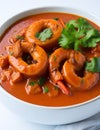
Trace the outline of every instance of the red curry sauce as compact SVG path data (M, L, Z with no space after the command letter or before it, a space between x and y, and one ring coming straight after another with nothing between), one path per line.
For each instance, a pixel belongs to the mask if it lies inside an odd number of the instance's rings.
M96 96L100 95L100 81L98 82L96 86L91 89L87 91L74 91L71 96L68 96L64 94L59 90L59 92L58 96L54 97L50 97L46 94L41 93L39 94L33 95L29 94L29 95L26 93L25 88L26 80L24 81L22 81L13 85L11 85L9 81L4 82L2 83L2 87L8 92L14 96L20 99L30 103L46 106L66 106L81 103L96 97ZM42 13L44 14L39 14L28 17L16 22L16 23L9 28L2 37L0 41L0 54L6 54L5 47L9 44L10 44L9 40L12 36L16 34L22 29L30 25L31 23L40 19L45 19L52 18L50 19L56 18L60 18L65 22L67 23L70 20L76 19L80 17L78 16L69 14L59 13ZM99 30L100 30L100 28L98 26L91 22L92 25ZM48 80L46 84L52 86L52 85Z

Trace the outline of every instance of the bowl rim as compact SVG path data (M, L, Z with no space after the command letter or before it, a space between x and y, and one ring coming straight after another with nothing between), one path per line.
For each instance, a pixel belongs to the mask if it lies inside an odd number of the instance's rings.
M2 36L1 31L2 31L1 28L5 26L6 27L3 31L4 34L4 31L14 23L28 16L30 16L35 14L39 14L46 12L44 13L50 12L54 12L54 11L60 13L64 13L73 14L81 17L82 16L84 18L88 19L99 26L100 22L100 20L99 16L96 16L96 14L92 12L87 12L82 9L78 8L71 7L64 5L59 5L61 6L57 5L56 6L54 5L46 5L44 6L40 5L40 6L28 9L25 10L15 14L15 15L12 16L7 19L5 20L7 21L3 21L5 22L1 24L0 29L0 37ZM8 24L11 24L7 26L6 24L11 20L12 19L15 21L11 23ZM55 9L56 8L57 8L56 10L59 9L61 10L59 11L55 11ZM49 8L51 11L48 11ZM91 17L92 18L87 18L87 17ZM66 12L63 12L65 11L66 8ZM40 12L39 10L41 10L41 13ZM34 11L35 13L32 12ZM28 14L30 13L31 15ZM64 9L64 11L62 10ZM86 16L83 16L84 15ZM22 18L19 18L20 17Z
M72 14L79 16L81 16L90 20L91 22L92 20L90 18L86 18L89 16L96 20L97 22L97 23L93 21L96 24L99 26L98 24L98 20L100 24L100 18L98 17L93 13L88 13L85 11L81 9L69 7L63 5L59 6L54 6L56 5L52 6L51 5L49 6L42 6L29 9L28 9L24 11L22 11L14 15L9 18L1 25L0 30L11 20L15 18L15 19L17 18L15 21L8 26L2 31L0 33L1 33L0 36L2 36L6 30L8 28L14 23L17 21L19 21L19 20L24 18L28 16L31 16L29 15L28 14L30 11L32 16L32 11L36 11L38 13L33 13L33 15L38 14L50 12L55 12L53 11L46 11L46 9L47 9L51 10L49 9L60 8L58 9L66 8L66 12L60 11L54 11L57 12ZM100 95L97 96L89 100L85 101L81 103L73 104L75 105L61 106L46 106L35 104L33 104L18 98L14 96L8 92L0 85L0 91L1 91L9 97L17 101L26 105L28 105L32 107L36 107L48 109L67 109L74 108L86 105L91 103L97 100L100 100ZM40 12L37 11L42 10L44 11L40 13ZM27 15L26 16L22 16L21 15L25 14L23 15L25 15L26 12ZM17 16L18 17L19 16L22 17L18 19ZM71 10L75 10L75 12L74 12ZM76 12L81 12L77 14ZM83 16L83 14L85 15L87 16ZM79 14L82 13L82 15Z

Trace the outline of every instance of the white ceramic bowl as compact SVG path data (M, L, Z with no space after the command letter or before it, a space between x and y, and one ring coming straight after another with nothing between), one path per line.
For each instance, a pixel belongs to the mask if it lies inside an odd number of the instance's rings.
M93 99L83 103L70 106L60 107L51 107L41 106L33 104L28 103L21 100L11 95L7 92L1 87L0 88L0 102L1 102L9 109L13 112L22 117L33 122L44 124L55 125L61 124L70 123L82 120L87 118L95 114L100 111L100 95L97 97L96 97ZM67 13L76 14L84 17L89 19L98 25L100 25L100 20L93 15L76 9L65 7L59 7L55 6L57 7L47 7L32 9L21 13L11 18L4 23L0 28L0 35L2 35L7 28L12 24L19 19L23 18L30 15L35 14L46 12L63 12Z

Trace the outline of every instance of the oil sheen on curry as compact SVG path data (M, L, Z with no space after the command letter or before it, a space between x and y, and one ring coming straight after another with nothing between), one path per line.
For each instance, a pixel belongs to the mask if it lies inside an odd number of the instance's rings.
M35 104L46 106L67 106L76 104L84 102L94 98L100 95L100 27L88 20L79 16L63 13L43 13L41 14L33 15L20 20L15 23L9 28L6 31L2 36L0 42L0 83L3 88L8 92L14 96L20 99L30 103Z

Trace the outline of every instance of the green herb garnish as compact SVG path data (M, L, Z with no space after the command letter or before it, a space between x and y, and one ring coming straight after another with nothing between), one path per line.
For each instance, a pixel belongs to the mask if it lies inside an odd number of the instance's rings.
M59 45L64 48L67 49L72 48L70 49L79 50L80 52L80 49L81 51L80 46L83 47L96 47L98 41L99 43L100 39L100 32L90 25L87 20L83 19L84 18L80 18L76 20L72 20L67 23L65 29L64 27L61 35L61 36L59 40Z
M55 88L53 89L58 90L58 87L56 86L53 87Z
M53 57L54 61L56 61L57 57L55 54Z
M38 38L39 38L40 33L36 32L35 37Z
M57 21L58 20L60 19L58 17L54 17L56 18L52 18Z
M35 86L33 85L38 84L34 81L30 81L29 84L31 86Z
M17 35L16 38L18 40L24 40L24 36Z
M95 73L93 72L100 72L100 57L95 57L90 61L92 62L86 62L86 65L85 70Z
M48 93L49 91L49 90L48 86L44 86L43 89L43 93Z
M35 35L37 39L38 38L41 42L42 40L42 42L47 40L48 39L52 37L53 33L51 29L49 28L47 28L42 31L43 32L38 33L38 31Z
M51 53L49 52L48 51L47 56L50 57Z
M9 54L12 56L14 53L15 52L9 51Z
M82 77L81 82L82 85L84 83L84 79Z
M41 86L43 86L46 81L46 78L45 77L41 77L40 79L39 77L38 84Z

